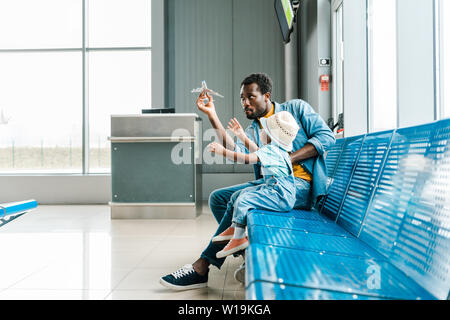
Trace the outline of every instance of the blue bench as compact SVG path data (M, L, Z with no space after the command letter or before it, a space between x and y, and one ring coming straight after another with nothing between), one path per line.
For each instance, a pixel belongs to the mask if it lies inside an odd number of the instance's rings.
M448 299L450 287L450 118L430 124L340 139L328 153L326 160L329 182L328 193L314 210L294 210L288 213L279 213L267 211L252 211L248 218L248 231L250 243L246 253L246 299L406 299L411 300Z
M32 200L21 201L17 202L4 203L0 203L0 227L1 227L23 215L28 212L33 210L37 208L38 204L36 200L32 199Z

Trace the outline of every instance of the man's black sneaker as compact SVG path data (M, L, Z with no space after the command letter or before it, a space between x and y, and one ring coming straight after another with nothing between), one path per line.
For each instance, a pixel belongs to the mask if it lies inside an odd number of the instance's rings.
M184 266L175 272L160 278L160 284L171 289L176 290L186 290L202 288L207 287L208 277L208 273L203 276L199 275L194 269L192 265L189 264Z
M240 282L245 285L245 260L244 262L239 268L235 270L234 275L235 280L239 282Z

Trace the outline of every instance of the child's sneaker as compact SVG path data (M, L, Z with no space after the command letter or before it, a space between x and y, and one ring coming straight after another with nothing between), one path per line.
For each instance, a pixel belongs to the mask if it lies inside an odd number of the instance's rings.
M234 234L235 228L230 226L230 227L220 234L212 238L212 242L215 243L217 243L231 240L232 239Z
M235 238L231 239L229 243L227 244L223 250L218 252L216 255L217 258L222 258L232 254L239 251L246 249L249 245L248 237L246 235L244 238L236 239Z

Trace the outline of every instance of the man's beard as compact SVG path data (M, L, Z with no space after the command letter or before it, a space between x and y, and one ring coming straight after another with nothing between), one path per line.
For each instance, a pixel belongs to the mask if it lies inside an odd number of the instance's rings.
M258 114L255 112L257 111L253 112L249 114L246 113L248 112L245 112L247 119L252 120L256 120L262 117L264 115L260 114Z
M251 114L246 114L247 119L252 120L256 120L260 117L258 117L253 113Z

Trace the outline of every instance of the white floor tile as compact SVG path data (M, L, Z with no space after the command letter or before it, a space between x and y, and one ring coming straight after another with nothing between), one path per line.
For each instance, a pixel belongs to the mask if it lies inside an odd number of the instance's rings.
M11 289L0 292L0 300L102 300L107 297L110 292L109 290L24 290Z
M28 277L11 287L13 289L34 289L73 290L111 290L132 270L128 269L119 269L101 268L101 266L88 266L84 267L79 265L75 266L61 265L54 266L51 266Z
M218 224L206 205L202 215L193 220L111 220L109 206L39 206L37 210L31 212L0 228L2 272L0 272L0 300L15 299L49 299L53 300L72 299L179 299L184 300L223 299L241 299L245 294L244 287L233 279L234 270L242 263L242 259L228 258L221 270L211 266L207 288L180 292L175 292L159 284L159 278L175 271L184 265L196 261L207 245Z

